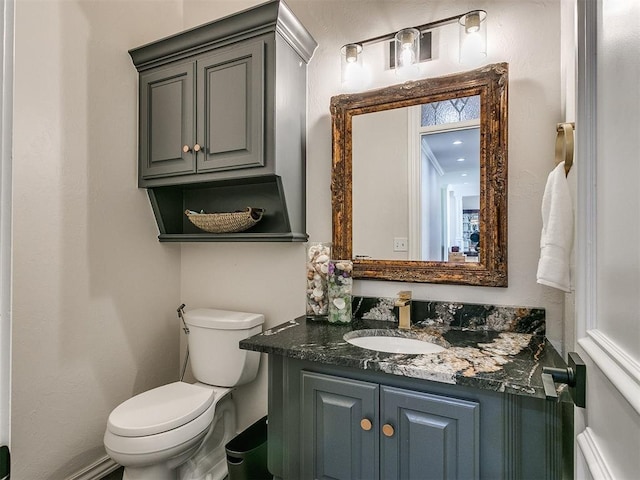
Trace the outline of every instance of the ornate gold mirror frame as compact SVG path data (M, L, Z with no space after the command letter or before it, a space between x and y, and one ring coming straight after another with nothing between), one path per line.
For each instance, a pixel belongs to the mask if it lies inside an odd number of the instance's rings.
M355 278L415 282L507 287L507 184L508 64L500 63L485 66L472 71L440 77L420 80L357 94L346 94L332 97L331 104L333 144L332 195L333 257L342 259L353 258ZM357 115L441 101L480 94L480 210L479 214L481 254L479 262L467 263L436 261L389 260L353 257L352 232L353 225L352 206L353 171L352 156L352 118Z

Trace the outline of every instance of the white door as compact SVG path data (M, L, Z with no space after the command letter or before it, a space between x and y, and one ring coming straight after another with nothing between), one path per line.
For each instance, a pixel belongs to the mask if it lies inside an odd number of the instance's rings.
M640 0L577 0L578 45L577 94L577 167L578 183L576 257L576 350L587 365L587 386L586 409L576 408L576 479L638 479L640 474L640 29Z

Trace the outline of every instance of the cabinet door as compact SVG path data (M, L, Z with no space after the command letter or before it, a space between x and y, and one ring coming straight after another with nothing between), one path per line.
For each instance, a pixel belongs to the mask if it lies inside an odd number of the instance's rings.
M386 480L399 479L441 480L448 479L479 479L479 404L463 400L383 386L381 394L381 421L383 434L380 447L381 453L381 477Z
M140 137L139 142L140 174L143 179L195 172L195 155L192 150L184 152L183 147L193 148L195 141L195 114L194 110L195 96L195 62L187 62L140 75Z
M264 96L265 92L264 67L264 42L260 40L225 48L198 60L198 132L197 137L202 149L197 158L197 172L206 172L264 166Z
M302 446L302 479L334 479L338 480L357 479L377 479L379 474L378 459L379 446L378 413L378 404L379 386L375 384L306 372L302 372Z

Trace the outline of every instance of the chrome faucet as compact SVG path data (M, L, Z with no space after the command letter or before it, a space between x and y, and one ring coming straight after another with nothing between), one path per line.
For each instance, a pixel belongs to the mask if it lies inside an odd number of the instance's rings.
M398 297L395 302L395 306L399 308L399 320L398 329L411 329L411 303L412 291L401 291L398 293Z

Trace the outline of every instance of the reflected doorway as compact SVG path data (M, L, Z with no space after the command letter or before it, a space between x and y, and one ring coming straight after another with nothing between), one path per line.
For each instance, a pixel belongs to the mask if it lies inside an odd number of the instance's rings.
M472 121L470 125L450 124L421 129L420 136L419 168L421 175L413 181L420 183L416 189L417 197L413 201L420 204L416 207L422 213L415 217L420 221L413 230L415 236L410 243L417 246L412 253L412 259L429 261L477 262L479 249L480 173L480 126Z

